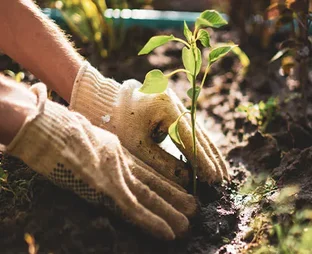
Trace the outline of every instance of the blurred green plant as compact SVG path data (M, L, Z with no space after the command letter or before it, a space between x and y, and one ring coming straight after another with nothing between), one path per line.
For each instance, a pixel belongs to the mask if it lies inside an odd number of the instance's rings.
M15 81L19 83L22 82L25 77L25 73L21 71L17 73L14 72L10 70L4 70L3 73L8 76L15 80Z
M182 50L182 61L185 69L179 69L165 75L161 70L156 69L151 71L146 74L143 84L139 91L148 94L162 93L167 89L169 77L179 72L185 72L191 86L187 93L187 95L192 99L191 110L184 111L169 127L168 132L172 140L176 143L184 147L183 141L181 140L178 127L180 119L186 114L190 114L191 118L193 149L194 162L192 166L193 170L193 185L194 195L196 192L197 165L196 161L197 156L195 130L196 116L196 106L198 97L203 86L211 66L215 62L230 52L230 51L238 45L232 43L224 44L220 44L214 47L211 47L210 42L210 36L206 28L210 27L215 28L219 28L227 24L227 21L223 18L221 14L214 10L206 10L200 14L195 23L195 27L193 33L189 28L186 22L184 22L184 35L186 40L181 39L171 35L162 35L152 37L141 50L138 55L148 54L154 49L171 41L175 41L183 44L184 46ZM207 64L205 68L204 76L199 86L196 81L198 75L203 65L202 53L198 46L199 42L204 48L210 48L209 56L205 61Z
M263 174L257 174L259 175L249 177L244 184L240 189L238 194L242 196L244 196L244 204L246 205L250 205L255 204L266 198L274 193L277 189L276 181L265 173L261 173Z
M284 254L299 253L306 254L311 253L312 245L312 209L306 208L297 211L295 205L296 198L300 190L299 186L295 185L289 185L282 188L279 188L276 182L269 174L262 173L250 176L238 191L238 195L242 195L244 208L259 207L254 210L252 218L248 226L249 227L242 239L247 242L247 246L242 253L264 254Z
M101 57L105 57L112 51L119 48L123 41L123 30L122 26L113 26L112 20L106 19L104 15L105 10L108 8L105 0L59 0L55 1L52 1L51 6L60 10L66 22L72 33L80 38L83 43L91 43L95 45ZM127 8L128 6L126 0L114 0L109 2L113 8Z
M7 179L8 175L7 172L4 171L1 165L1 161L0 163L0 189L2 190L6 190L5 184L7 183Z
M275 118L278 113L279 109L279 99L276 97L270 97L266 102L262 101L258 103L254 104L250 102L246 105L239 105L236 109L236 111L246 113L246 116L247 120L258 126L261 131L265 132L268 125Z
M287 76L293 73L296 79L300 82L302 93L302 98L306 99L306 86L308 82L308 62L311 61L312 51L311 42L309 38L309 30L312 23L312 13L309 9L309 0L283 0L281 1L271 0L271 4L267 9L266 17L270 21L275 20L274 25L271 29L272 34L281 29L281 27L288 27L289 32L286 40L282 41L279 46L279 50L272 58L270 62L273 62L281 58L281 75ZM297 71L292 71L294 69Z
M294 201L299 189L297 186L288 186L283 188L278 192L276 192L275 198L271 199L270 207L260 212L250 224L251 229L245 237L245 239L252 236L247 253L264 254L274 254L278 253L285 254L299 253L306 254L311 253L312 245L311 238L312 240L312 210L308 208L296 211Z

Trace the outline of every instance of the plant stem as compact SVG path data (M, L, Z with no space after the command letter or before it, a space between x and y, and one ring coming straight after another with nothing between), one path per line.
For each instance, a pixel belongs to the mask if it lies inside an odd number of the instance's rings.
M193 192L195 196L196 194L196 190L197 182L196 184L197 170L197 156L196 137L196 91L195 93L196 85L196 72L197 60L195 60L195 64L194 73L192 76L192 84L193 92L192 96L191 115L192 132L193 148L193 166L192 164L193 170ZM196 59L195 54L196 47L191 49L194 56L194 59Z
M200 88L201 90L204 84L208 73L210 68L210 64L208 62L208 64L205 71L204 76L201 83Z
M185 41L179 38L176 38L176 37L172 40L180 42L184 44L189 48L191 48L191 45Z
M188 74L190 74L190 72L188 70L184 69L178 69L170 73L165 75L167 77L169 77L179 72L184 72Z
M193 160L194 158L193 167L193 192L195 196L196 194L196 185L197 167L197 157L196 138L195 126L196 122L196 103L195 82L195 78L193 78L193 94L192 98L191 117L192 131L193 147Z

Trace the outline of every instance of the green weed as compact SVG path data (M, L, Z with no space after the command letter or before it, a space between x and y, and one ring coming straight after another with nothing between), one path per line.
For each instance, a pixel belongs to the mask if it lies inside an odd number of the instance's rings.
M8 172L1 167L1 162L0 165L0 191L3 191L8 192L12 194L14 199L13 198L14 203L19 202L19 203L23 203L27 202L27 203L31 202L30 191L33 181L37 175L38 174L34 174L30 179L10 180L9 181L8 175L9 177Z
M275 254L279 253L283 254L300 253L305 254L310 252L312 248L311 238L312 236L312 210L308 209L303 209L299 211L295 211L295 199L300 189L296 185L292 185L279 189L274 179L265 174L261 174L249 178L239 191L239 195L243 195L245 208L256 205L260 208L254 215L249 225L250 230L245 233L243 240L248 242L247 247L243 253L268 254Z
M262 101L256 104L250 103L246 105L241 105L236 108L236 111L246 113L247 120L258 126L262 132L265 132L268 125L275 118L278 113L279 109L279 100L278 98L270 97L266 102Z

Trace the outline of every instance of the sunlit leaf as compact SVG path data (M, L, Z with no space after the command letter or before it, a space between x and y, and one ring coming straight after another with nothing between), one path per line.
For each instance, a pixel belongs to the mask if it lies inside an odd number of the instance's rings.
M243 50L241 50L241 48L237 46L232 49L233 53L237 55L243 67L246 68L250 65L250 60L249 58Z
M138 55L142 55L150 53L151 51L160 46L166 43L175 39L176 38L172 35L168 36L164 36L160 35L162 36L155 36L151 38L141 50L138 54Z
M167 87L168 83L168 77L165 76L160 70L156 69L151 71L146 74L145 79L143 84L139 90L141 92L147 94L161 93L165 91Z
M200 87L195 87L195 101L197 101L199 95L201 90ZM189 96L189 98L193 99L193 88L191 88L187 91L187 95Z
M285 48L279 51L274 55L270 61L271 62L273 62L280 58L291 49L287 48Z
M183 148L185 148L185 147L180 137L179 131L178 129L178 125L180 118L180 116L177 120L170 125L168 131L169 135L174 142L178 144L182 145Z
M188 42L191 43L192 33L188 27L187 23L184 21L184 35Z
M208 31L204 30L205 29L200 29L198 33L198 38L203 46L206 47L210 47L210 37Z
M6 75L10 76L11 78L15 79L15 73L13 71L9 70L5 70L2 72Z
M272 4L267 8L266 13L267 19L271 20L275 19L280 16L281 16L281 15L286 8L286 5L283 3L274 3Z
M217 47L211 50L211 52L209 54L209 63L210 65L219 59L223 57L230 52L233 48L237 46L238 45L234 45L230 44L232 45L225 45Z
M282 74L286 76L290 75L291 70L295 65L295 60L293 56L287 56L283 57L281 62Z
M197 48L196 47L197 55L197 62L195 59L196 55L194 55L192 49L188 49L187 47L184 47L182 51L182 58L185 69L189 71L192 74L187 74L188 79L191 83L192 82L194 74L195 73L195 78L196 77L200 70L202 62L202 59L200 50ZM195 67L196 69L196 73L195 71Z
M227 21L222 17L220 13L214 10L207 10L203 12L202 12L199 18L197 18L195 25L197 27L211 27L218 28L227 24Z
M23 72L18 72L15 76L15 78L16 82L20 83L25 77L25 73Z

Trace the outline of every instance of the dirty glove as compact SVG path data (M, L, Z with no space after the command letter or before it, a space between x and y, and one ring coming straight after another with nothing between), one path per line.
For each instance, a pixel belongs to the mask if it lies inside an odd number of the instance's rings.
M121 85L113 80L105 78L94 68L90 64L86 62L81 68L76 78L72 94L70 106L73 110L79 112L88 118L92 123L116 134L119 138L123 146L127 148L131 153L151 166L167 178L183 185L187 184L189 180L187 172L185 168L185 163L173 157L163 150L159 146L155 141L162 141L168 131L168 128L186 109L176 95L171 89L167 89L165 93L157 94L145 94L138 91L138 89L142 84L135 80L128 80ZM228 178L227 168L221 154L214 144L212 143L207 134L201 126L196 125L197 149L198 154L197 159L198 168L197 172L199 180L208 182L221 181L224 177ZM184 116L179 123L179 131L181 138L185 145L185 149L177 143L176 145L189 161L193 164L191 124L190 117Z
M144 165L133 160L127 151L122 148L118 139L114 134L94 126L84 117L78 113L68 111L65 107L47 100L47 94L45 85L39 84L32 87L31 91L37 95L38 103L36 112L28 116L15 138L5 149L8 153L21 159L34 170L46 176L57 184L73 191L83 198L94 203L103 204L108 197L126 218L143 229L162 239L171 240L181 235L187 231L189 223L185 215L189 216L195 213L196 203L192 196L180 191L150 172ZM129 170L133 168L133 174ZM112 210L115 206L110 205ZM150 189L145 183L149 184Z

